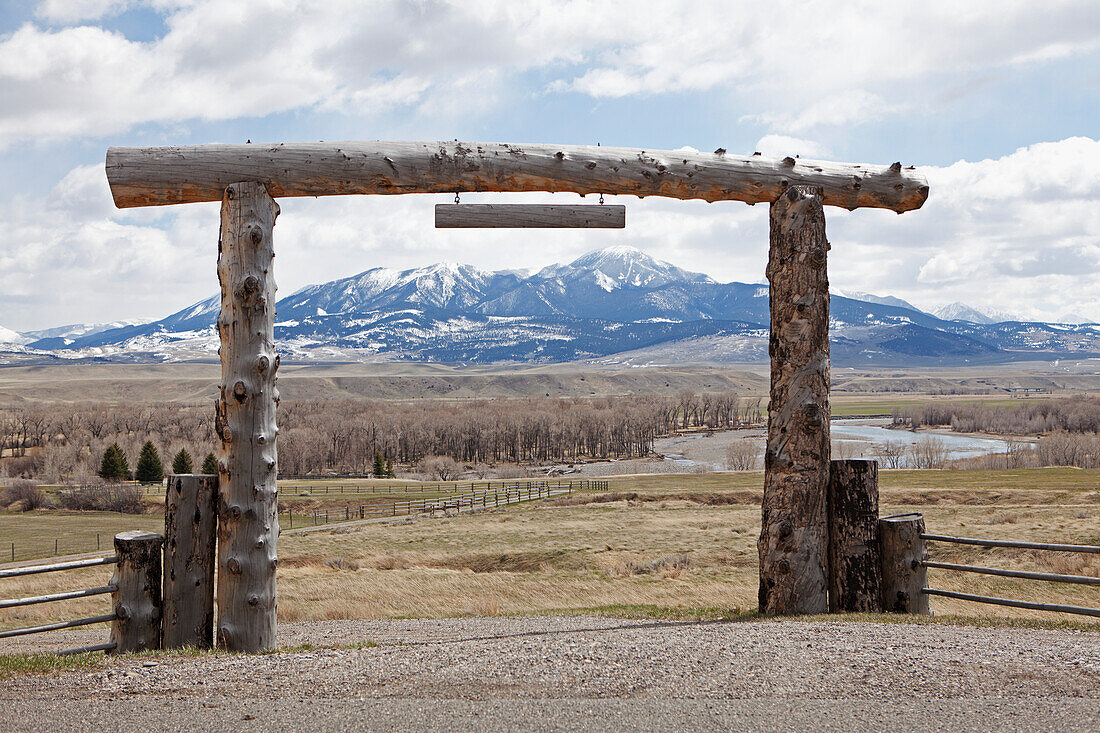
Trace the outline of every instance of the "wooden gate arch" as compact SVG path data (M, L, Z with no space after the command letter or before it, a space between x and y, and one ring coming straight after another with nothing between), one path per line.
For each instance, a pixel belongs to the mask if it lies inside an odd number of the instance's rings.
M459 142L395 142L378 141L108 148L105 168L115 205L121 208L221 201L218 269L222 306L217 322L222 370L216 416L219 450L217 645L240 652L274 648L276 627L277 501L277 373L279 361L274 342L273 226L279 213L276 197L333 195L543 191L770 204L770 248L767 272L771 295L771 384L760 553L760 610L771 615L828 611L826 493L829 476L829 379L827 242L823 206L884 208L900 213L920 208L930 192L925 177L912 167L867 165L760 156L592 146Z

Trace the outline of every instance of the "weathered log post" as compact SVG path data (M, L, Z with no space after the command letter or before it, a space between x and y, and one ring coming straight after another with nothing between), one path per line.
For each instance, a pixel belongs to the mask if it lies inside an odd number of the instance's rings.
M216 543L218 477L210 475L169 475L166 496L165 520L163 649L188 647L209 648L213 646L213 626L214 570Z
M926 585L926 569L923 563L926 558L925 543L921 536L925 530L923 517L919 514L903 514L879 519L879 532L882 561L882 590L884 610L897 613L930 614L928 596L921 591Z
M771 358L771 384L761 533L758 543L760 566L759 607L764 614L820 613L829 610L826 573L828 538L826 499L830 460L829 351L828 335L829 301L826 237L821 188L814 186L790 186L770 207L770 249L767 275L770 285L771 329L769 351Z
M115 552L118 559L111 583L116 589L111 596L116 620L112 622L110 639L115 645L110 651L117 654L160 648L163 611L161 590L161 560L163 537L155 533L143 531L128 531L117 534L114 539Z
M878 612L882 610L881 591L881 567L878 537L878 463L871 460L832 460L831 464L827 499L829 531L829 596L831 612Z
M234 651L254 652L273 648L276 641L276 543L278 535L277 500L276 406L279 400L275 376L280 361L274 350L275 285L272 270L273 261L272 232L279 208L262 183L244 182L227 186L222 202L218 268L222 307L217 323L221 344L222 375L215 424L220 440L218 517L217 646Z

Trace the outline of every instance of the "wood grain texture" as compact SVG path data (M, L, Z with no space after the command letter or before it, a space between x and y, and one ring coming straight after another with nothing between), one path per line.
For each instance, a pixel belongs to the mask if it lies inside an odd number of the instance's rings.
M852 209L862 207L886 208L899 213L919 208L929 195L926 178L912 167L867 165L746 155L606 147L464 142L348 142L211 145L155 147L112 147L107 150L106 171L116 206L121 208L221 200L225 187L241 181L262 182L273 197L379 194L535 191L618 194L770 204L790 185L819 185L825 204Z
M759 608L765 614L823 613L829 609L826 572L828 535L826 501L830 457L829 354L828 330L829 300L825 223L820 188L798 186L789 188L770 208L770 254L766 274L770 284L771 330L770 336L771 376L761 533L758 542L760 567Z
M888 612L930 615L928 596L921 591L926 585L927 570L922 563L926 560L925 541L920 537L926 531L923 517L919 514L906 514L879 519L879 531L882 571L882 593L884 610Z
M827 501L829 520L829 599L831 612L878 612L882 611L881 592L881 567L878 537L878 463L872 460L831 460Z
M143 531L128 531L117 534L114 539L115 554L119 558L111 582L117 589L111 596L116 619L112 622L110 639L115 645L110 653L117 654L155 649L160 647L163 612L162 599L162 555L163 537L155 533Z
M216 544L218 477L202 475L169 475L167 482L165 515L163 648L170 649L188 647L211 648L213 644L215 559Z
M276 543L279 531L277 515L276 376L279 360L274 348L275 285L273 275L272 231L279 208L261 184L248 182L228 186L222 204L218 267L222 304L217 323L221 344L222 378L214 427L220 439L218 454L219 474L217 594L217 646L233 651L254 652L273 648L276 640Z
M625 205L540 205L518 204L436 204L435 209L435 228L625 228Z

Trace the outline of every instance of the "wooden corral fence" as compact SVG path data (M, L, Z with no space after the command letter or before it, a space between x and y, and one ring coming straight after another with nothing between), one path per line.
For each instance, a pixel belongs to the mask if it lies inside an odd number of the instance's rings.
M103 623L111 623L110 639L106 643L60 652L66 654L99 651L121 653L160 648L163 609L161 582L163 536L155 533L132 531L118 534L114 539L115 556L0 570L0 579L113 565L116 570L107 585L60 592L46 595L0 600L1 609L110 594L112 607L108 613L57 623L0 631L0 639Z
M1073 585L1100 586L1100 577L1041 572L952 563L934 560L928 555L926 543L933 542L992 548L1007 548L1049 552L1100 554L1100 546L967 538L927 533L920 513L883 518L884 578L884 599L887 611L929 614L929 596L935 596L999 606L1100 617L1100 609L1063 604L1053 600L1040 602L995 597L928 587L927 569L932 568L958 573L968 573Z
M493 489L432 498L412 499L387 505L376 504L313 511L299 516L306 519L311 519L314 526L331 522L358 520L443 511L454 511L460 513L465 509L471 511L481 508L485 509L572 494L572 482L560 482L561 486L551 486L549 482L525 482ZM287 512L288 529L293 529L293 513ZM586 484L602 484L605 489L608 482L586 482Z

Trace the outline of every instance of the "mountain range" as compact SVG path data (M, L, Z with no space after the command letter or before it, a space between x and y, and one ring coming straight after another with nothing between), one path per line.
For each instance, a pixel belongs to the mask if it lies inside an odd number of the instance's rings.
M276 340L283 357L298 360L406 360L452 362L542 362L582 360L644 364L684 361L742 362L766 360L770 316L767 285L716 281L707 275L685 270L629 247L617 246L591 252L569 263L549 266L534 273L514 270L486 271L467 265L444 263L402 271L380 268L302 289L277 301ZM959 308L935 316L895 297L838 291L831 297L831 346L834 363L854 365L957 364L1100 355L1100 326L1001 321ZM24 334L0 334L0 358L83 359L130 361L217 360L218 337L213 325L221 304L217 294L157 321L65 327Z

